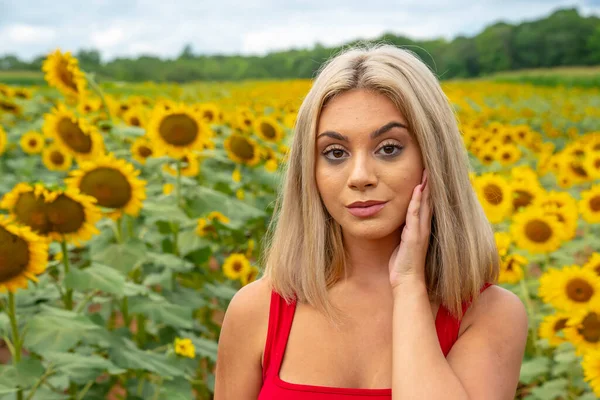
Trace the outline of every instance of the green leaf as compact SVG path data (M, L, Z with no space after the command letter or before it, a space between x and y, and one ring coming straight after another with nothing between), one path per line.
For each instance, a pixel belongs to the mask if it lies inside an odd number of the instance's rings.
M186 335L186 337L189 337L194 345L197 355L204 357L208 357L212 361L216 362L217 358L217 342L209 339L198 337L191 335Z
M177 243L181 254L185 256L186 255L194 251L199 249L210 248L211 242L197 235L194 230L188 230L180 233L178 237Z
M144 243L138 239L133 239L123 244L112 244L108 246L101 251L97 253L92 254L92 260L114 268L124 273L128 273L140 263L145 261L147 248Z
M520 377L520 381L526 384L528 384L545 375L550 372L550 368L551 360L546 357L537 357L531 360L525 361L521 364Z
M183 377L185 373L183 364L179 363L177 359L173 357L167 357L166 355L140 350L131 341L126 341L124 346L114 349L110 349L110 359L118 366L125 369L142 370L153 372L166 378L177 377Z
M546 382L542 385L538 387L533 388L531 393L539 399L542 400L552 400L558 398L567 398L567 390L568 380L563 378L558 379L550 380Z
M148 258L154 265L161 266L165 267L173 271L180 272L186 272L192 269L194 265L188 261L177 256L173 254L165 253L161 253L147 252Z
M113 375L127 372L127 370L115 366L111 361L94 354L90 354L84 355L75 353L47 352L44 355L45 359L53 363L53 368L68 376L74 382L82 384L97 377L105 371Z
M129 298L129 313L136 314L140 313L152 320L159 323L164 323L173 327L188 329L193 328L193 309L189 307L173 304L164 299L151 301L151 299L142 297Z
M172 379L174 380L164 382L162 386L161 385L159 400L189 400L193 399L192 392L192 387L187 379L179 378Z
M237 290L223 284L217 285L210 283L206 283L203 288L209 296L215 296L224 300L229 301L231 300L237 291Z
M142 210L142 214L146 216L147 222L154 223L157 221L168 221L184 223L190 223L191 221L189 217L175 204L175 198L167 197L161 201L157 200L153 201L146 201Z
M118 295L122 295L126 280L124 275L116 269L98 263L94 263L88 268L81 270L73 268L65 278L65 284L69 287L80 291L95 290L97 289L109 293Z

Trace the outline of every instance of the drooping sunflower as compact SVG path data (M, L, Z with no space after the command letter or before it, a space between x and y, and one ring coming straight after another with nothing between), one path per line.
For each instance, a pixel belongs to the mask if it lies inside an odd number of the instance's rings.
M563 329L566 340L570 342L575 346L577 355L582 356L592 350L600 350L600 307L594 306L587 309L582 309L573 312L567 322L567 326Z
M0 154L2 154L5 150L7 142L7 136L2 126L0 126Z
M596 273L596 275L600 276L600 253L596 252L594 252L588 259L586 263L582 266L582 268L590 270Z
M579 210L584 220L589 223L600 223L600 183L592 186L589 190L583 191L581 193L581 200L578 202Z
M55 87L68 96L80 98L85 93L87 82L84 73L80 70L78 60L72 56L70 52L63 53L59 50L57 50L47 56L43 64L42 69L45 73L45 79L49 85Z
M241 276L246 274L250 272L251 266L249 261L244 254L238 253L233 253L227 257L223 265L223 272L226 277L232 280L240 279Z
M80 246L81 242L89 240L94 234L98 234L99 232L95 225L102 217L102 213L95 204L97 200L91 196L82 194L79 190L72 188L47 191L46 198L46 208L45 213L50 226L50 230L48 236L52 239L58 241L64 241Z
M201 237L205 237L209 238L216 239L218 234L216 229L210 222L207 218L197 218L197 225L195 231L196 234Z
M206 218L212 221L217 220L222 224L226 224L230 222L230 219L226 216L220 212L216 211L213 211L208 214Z
M83 193L96 198L98 205L113 210L109 215L112 218L118 218L122 213L137 216L146 197L145 186L147 182L136 177L141 173L125 160L115 158L113 154L109 153L93 161L81 163L79 169L71 172L65 181L69 188L77 188Z
M200 170L200 164L198 155L191 152L183 156L180 162L181 163L180 172L182 176L192 177L197 176ZM177 168L176 163L168 163L163 165L163 170L173 176L177 176Z
M501 258L501 265L499 277L499 283L509 283L513 284L517 283L524 278L524 273L523 268L528 264L528 260L524 257L520 255L516 254L511 254Z
M538 331L539 337L548 340L550 346L555 347L566 341L564 337L563 329L565 328L570 316L570 313L561 312L557 312L554 314L545 316L539 327Z
M0 111L8 113L17 116L21 115L22 111L22 107L18 104L10 100L0 98Z
M161 106L157 106L153 109L151 117L148 123L147 133L149 137L152 141L156 152L161 154L166 154L175 158L181 158L191 151L197 150L201 151L205 143L209 141L212 136L212 132L208 126L194 110L184 104L175 104L168 110Z
M259 273L259 269L255 266L251 266L251 267L248 273L241 275L239 279L242 285L243 286L244 286L256 280L257 277Z
M48 260L48 245L47 241L34 233L27 227L19 226L13 223L5 216L0 215L0 291L3 292L9 291L14 293L19 288L27 288L29 279L37 283L37 275L41 274L45 271Z
M516 245L521 248L525 249L532 253L548 253L556 250L563 244L563 238L560 224L556 216L547 214L540 208L530 207L519 212L513 216L510 228L510 231Z
M593 391L595 396L598 398L600 397L600 350L590 350L584 355L581 363L584 374L584 381L588 382Z
M505 219L512 211L512 190L506 179L499 175L492 173L486 173L474 179L474 187L484 210L490 222L494 223L498 223Z
M259 137L266 141L276 143L280 141L283 137L284 133L282 128L279 124L275 119L268 116L260 116L254 120L253 124L254 130Z
M233 133L225 139L224 146L227 152L229 158L235 162L248 165L249 166L256 166L260 161L260 153L258 145L254 140L241 134Z
M53 109L51 113L45 115L45 119L43 127L44 134L48 137L53 138L58 145L65 151L69 152L73 157L79 161L83 161L92 160L104 154L104 145L102 137L95 127L82 118L78 118L61 103L59 106Z
M43 163L49 170L54 171L66 171L70 169L72 165L73 159L70 153L66 152L59 146L53 143L42 151L42 159Z
M12 218L21 224L28 226L34 232L39 235L47 236L51 229L51 225L46 212L46 200L47 191L42 184L36 184L32 186L24 181L14 186L12 190L4 195L0 201L0 208L8 210Z
M585 308L600 305L600 278L592 271L584 269L576 265L571 266L566 266L561 269L549 268L539 279L540 285L538 291L539 296L545 302L551 304L560 311L571 311Z
M141 164L145 165L147 158L151 157L154 153L152 143L146 136L141 136L136 139L133 143L131 147L131 153L133 158Z
M22 135L20 141L20 145L23 151L28 154L38 154L42 151L44 147L45 142L44 136L37 132L31 131Z
M14 97L25 100L31 99L33 95L31 90L26 88L20 87L22 88L15 88L13 93Z

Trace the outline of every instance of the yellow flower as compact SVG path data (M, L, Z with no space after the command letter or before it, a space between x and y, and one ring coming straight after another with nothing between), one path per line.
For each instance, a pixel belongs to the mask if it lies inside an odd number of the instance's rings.
M495 232L494 235L495 240L499 255L504 257L507 253L512 240L511 239L510 235L506 232Z
M566 340L570 342L575 346L577 355L582 356L592 350L600 350L600 309L597 305L590 307L574 311L567 322L567 326L563 329Z
M136 139L133 143L131 147L131 153L133 158L141 164L145 165L147 158L153 156L153 150L151 141L145 136L141 136Z
M239 183L241 180L241 174L240 169L236 167L233 172L232 175L232 180L237 183Z
M596 252L594 252L587 261L582 267L582 268L590 270L596 273L596 275L600 276L600 253Z
M257 276L258 276L259 272L258 268L255 266L251 266L250 270L246 273L242 275L241 275L239 279L242 285L243 286L244 286L256 280Z
M2 273L0 276L0 291L3 292L9 291L14 293L19 288L27 288L29 280L36 282L38 281L37 276L41 274L45 271L48 259L48 245L47 241L35 234L27 227L22 227L11 223L6 216L0 215L0 270Z
M229 158L235 162L248 165L249 166L256 166L260 161L260 152L257 143L251 138L238 134L234 133L225 139L224 146L227 152Z
M199 158L195 153L190 153L183 156L180 162L180 172L182 176L193 177L199 175L200 167ZM163 170L173 176L177 176L177 166L170 163L167 164L163 165Z
M516 181L511 181L510 184L513 194L512 202L513 208L512 206L513 211L517 211L521 208L526 208L533 204L538 197L543 195L545 191L539 184L540 183L536 181L531 181L520 180Z
M589 350L583 357L581 364L583 369L584 375L584 381L589 383L596 397L596 398L600 398L600 350Z
M124 160L116 158L110 153L93 161L82 162L79 169L70 172L69 177L65 181L69 187L79 189L82 193L92 196L97 199L99 206L112 209L111 218L118 218L122 212L136 217L142 207L142 203L146 198L145 181L138 178L140 171L135 169L132 165Z
M547 339L551 347L555 347L566 341L564 337L560 336L568 321L569 317L569 313L562 312L558 312L551 315L545 316L539 327L538 332L540 338Z
M148 111L142 106L134 106L125 111L122 118L125 123L130 126L140 127L141 128L145 128L147 123L148 117Z
M86 89L87 83L84 73L79 68L78 60L71 56L70 52L61 53L61 50L57 50L47 56L41 68L45 73L45 78L49 85L55 87L68 96L80 98L84 93Z
M42 159L43 163L49 170L54 171L66 171L70 169L72 165L73 157L69 153L62 150L62 148L53 143L42 151Z
M244 200L245 196L245 194L244 190L240 188L236 192L236 198L240 200Z
M170 183L165 183L163 186L163 194L167 195L171 194L174 189L174 185Z
M204 103L196 106L195 108L205 122L209 124L216 124L221 122L221 115L222 111L220 110L219 106L213 103Z
M44 138L42 134L32 131L22 134L20 141L20 145L23 151L28 154L39 154L43 150L44 146Z
M524 275L523 268L528 264L528 260L522 256L516 254L512 254L502 258L500 271L499 278L499 283L510 283L514 284L518 282L523 279Z
M208 219L204 218L198 218L197 223L196 229L195 231L198 236L203 237L208 237L213 238L213 239L217 237L217 232L215 228L210 224L209 223Z
M512 212L512 190L506 180L501 176L491 173L487 173L475 178L474 182L474 186L479 199L488 219L492 223L496 223L500 222Z
M148 134L154 146L154 150L161 155L165 154L175 158L182 158L191 151L196 150L201 151L204 144L208 142L212 136L212 132L206 123L189 107L183 104L172 104L168 111L163 106L156 106L153 111L147 128Z
M589 223L600 223L600 184L594 185L588 190L581 192L581 199L578 204L579 206L579 210L584 220Z
M283 137L283 130L279 124L276 120L270 117L266 116L261 116L254 120L253 125L255 131L259 137L266 141L276 143L280 141Z
M521 211L514 216L510 227L510 231L516 245L533 253L548 253L557 250L562 245L563 239L560 224L556 216L546 214L543 209L530 207Z
M195 347L190 338L176 338L174 348L175 346L175 353L184 357L195 358Z
M213 211L209 213L206 218L212 221L217 220L222 223L225 224L226 224L230 222L230 219L221 213L217 211Z
M58 107L53 109L51 113L45 115L43 130L46 136L54 139L57 144L65 151L70 153L79 161L91 160L104 154L104 145L102 137L98 132L96 128L83 119L75 117L73 113L61 104Z
M246 257L249 258L251 257L255 247L255 242L253 239L249 239L248 241L246 253Z
M223 272L226 277L232 280L237 280L243 275L249 273L251 269L251 266L249 261L244 254L234 253L228 256L223 265Z
M265 164L265 169L269 172L274 172L277 170L278 166L277 161L274 159L269 159Z
M520 149L516 145L512 144L505 144L500 147L497 153L496 158L502 165L511 165L518 161L522 157L522 153Z
M0 154L2 154L5 150L7 142L7 136L2 126L0 126Z
M544 302L552 304L556 308L563 311L571 311L579 309L583 309L600 303L600 279L594 272L575 265L570 266L566 266L559 270L552 268L548 269L539 279L540 285L538 291L539 296Z

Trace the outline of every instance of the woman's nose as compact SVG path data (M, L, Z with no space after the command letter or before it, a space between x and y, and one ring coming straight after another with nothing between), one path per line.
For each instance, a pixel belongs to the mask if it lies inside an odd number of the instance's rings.
M369 187L374 187L377 183L377 177L375 172L375 168L373 160L369 158L369 156L365 154L356 154L350 162L351 165L350 174L348 178L348 185L350 189L363 190Z

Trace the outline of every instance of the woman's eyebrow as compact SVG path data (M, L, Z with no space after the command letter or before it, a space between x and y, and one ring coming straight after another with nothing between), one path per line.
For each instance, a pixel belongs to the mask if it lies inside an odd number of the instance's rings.
M405 125L401 123L396 121L392 121L381 127L377 129L370 134L370 137L372 140L383 134L396 127L407 129ZM338 140L343 141L349 142L349 138L346 136L334 131L325 131L317 136L317 140L322 137L330 137Z

